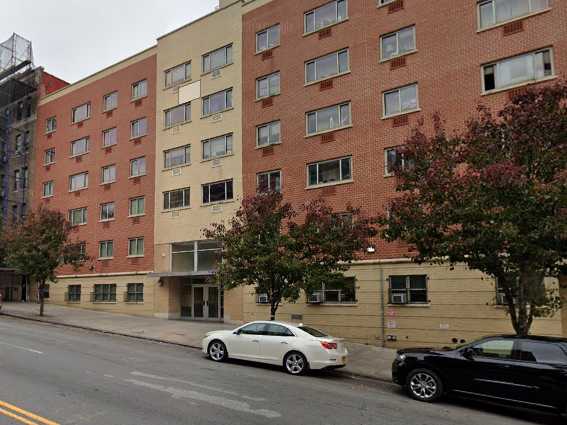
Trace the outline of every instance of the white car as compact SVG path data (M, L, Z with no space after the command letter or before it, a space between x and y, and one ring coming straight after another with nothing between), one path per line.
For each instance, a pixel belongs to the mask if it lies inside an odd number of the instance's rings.
M272 321L256 321L244 325L234 330L210 331L202 341L202 349L213 361L222 362L229 358L245 360L283 366L287 372L293 375L300 375L311 369L341 368L345 366L347 362L348 352L341 340L327 335L319 330L304 326Z

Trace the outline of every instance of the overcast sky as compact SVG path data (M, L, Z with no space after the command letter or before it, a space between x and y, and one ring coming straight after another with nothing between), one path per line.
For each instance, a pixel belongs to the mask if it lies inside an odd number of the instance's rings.
M0 42L9 38L14 31L32 42L35 66L42 66L49 72L71 83L155 44L156 38L201 16L214 10L219 0L38 0L0 0Z

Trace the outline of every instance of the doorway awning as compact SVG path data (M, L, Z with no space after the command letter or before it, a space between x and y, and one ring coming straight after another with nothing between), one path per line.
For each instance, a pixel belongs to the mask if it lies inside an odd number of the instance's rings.
M148 274L149 277L157 278L170 277L209 277L214 275L215 271L195 271L193 272L153 272Z

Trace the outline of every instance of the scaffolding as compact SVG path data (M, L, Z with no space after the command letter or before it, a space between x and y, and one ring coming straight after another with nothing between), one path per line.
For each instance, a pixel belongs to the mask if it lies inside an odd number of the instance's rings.
M31 42L13 32L13 35L7 40L1 43L0 44L0 83L7 78L19 71L24 70L27 68L33 68L33 52Z

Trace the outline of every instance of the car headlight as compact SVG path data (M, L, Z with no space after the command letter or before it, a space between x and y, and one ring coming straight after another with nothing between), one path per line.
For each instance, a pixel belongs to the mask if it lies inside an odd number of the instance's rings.
M396 360L401 362L405 360L406 359L406 355L404 354L398 354L397 353Z

